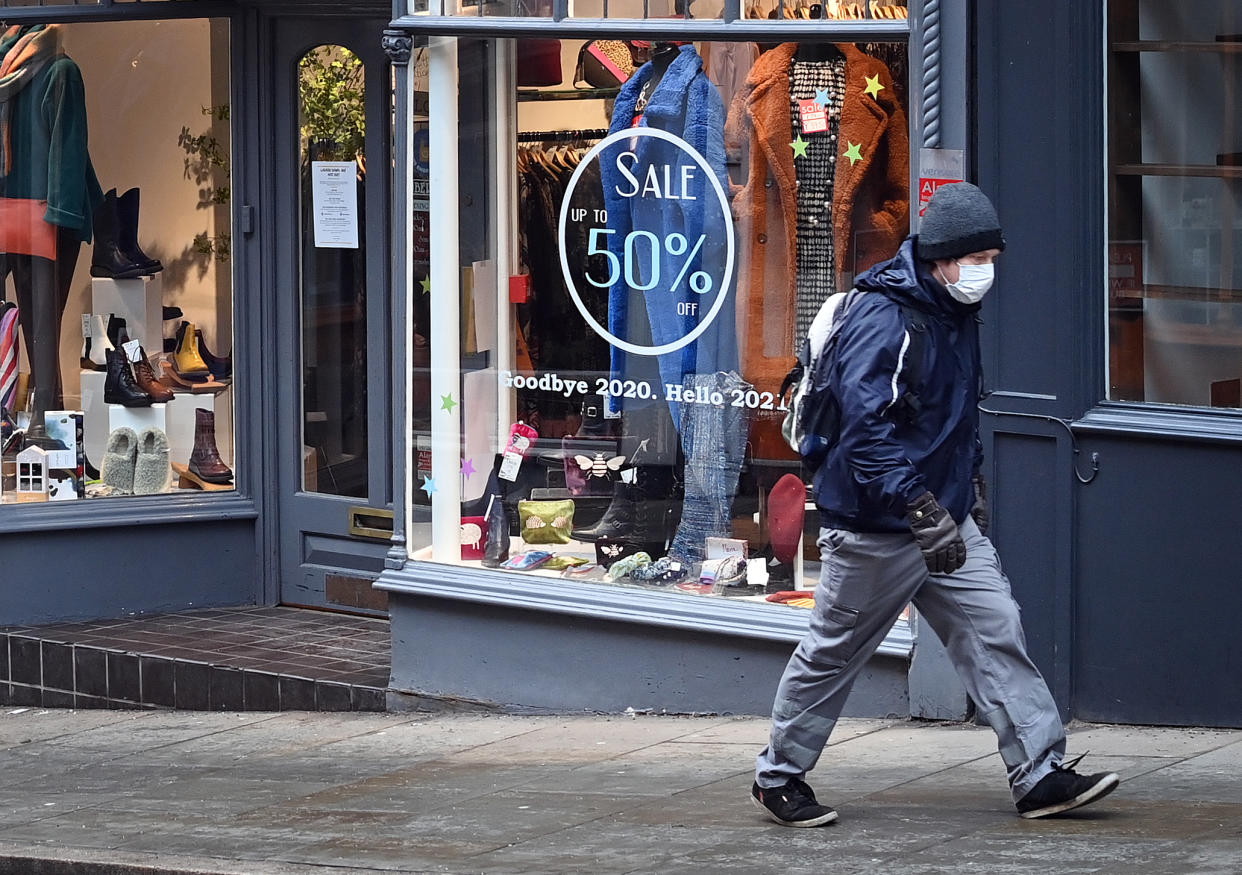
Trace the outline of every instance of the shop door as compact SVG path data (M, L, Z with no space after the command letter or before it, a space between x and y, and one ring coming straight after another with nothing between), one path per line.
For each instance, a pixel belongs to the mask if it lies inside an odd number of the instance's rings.
M388 280L388 198L391 167L391 73L380 43L385 20L333 18L329 20L277 19L272 24L274 167L276 246L276 458L280 487L279 506L280 598L283 603L371 613L384 610L369 582L381 571L391 529L390 368Z

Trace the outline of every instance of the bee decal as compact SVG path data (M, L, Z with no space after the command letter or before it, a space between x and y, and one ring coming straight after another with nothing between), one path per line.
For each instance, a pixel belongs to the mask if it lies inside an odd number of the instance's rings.
M593 477L606 478L610 472L619 470L625 464L625 456L619 455L605 460L604 452L596 452L594 457L583 455L574 455L574 461L583 471L588 479Z
M608 544L601 546L601 552L610 557L617 557L622 551L622 546L618 544Z

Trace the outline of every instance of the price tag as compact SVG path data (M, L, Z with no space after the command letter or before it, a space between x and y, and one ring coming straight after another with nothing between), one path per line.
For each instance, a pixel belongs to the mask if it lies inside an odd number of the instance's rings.
M85 338L93 338L92 324L93 326L92 314L84 313L81 318L82 320L82 336Z
M799 105L801 117L801 127L803 133L818 133L828 130L828 122L826 108L812 99L799 100Z
M521 422L512 425L509 441L502 455L502 462L498 474L499 478L512 482L516 480L520 466L533 440L538 437L538 433L531 427Z
M126 353L127 358L131 363L135 363L141 360L141 343L137 340L131 340L123 344L123 348Z

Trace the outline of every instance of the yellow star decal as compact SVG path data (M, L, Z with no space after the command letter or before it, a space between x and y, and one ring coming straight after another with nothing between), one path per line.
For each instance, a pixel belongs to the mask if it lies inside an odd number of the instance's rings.
M860 160L862 160L860 149L861 144L848 143L848 148L845 153L845 157L851 161L851 167Z
M430 291L430 287L431 283L429 278L423 278L420 282L421 289L423 293L427 293Z
M799 133L797 138L789 144L793 148L795 157L806 157L809 142L804 140Z
M879 92L885 88L880 84L878 74L872 76L866 77L867 86L863 89L865 93L871 95L873 99L877 97Z

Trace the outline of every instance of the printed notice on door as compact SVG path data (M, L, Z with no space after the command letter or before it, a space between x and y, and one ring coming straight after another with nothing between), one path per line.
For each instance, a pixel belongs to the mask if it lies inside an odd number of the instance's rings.
M312 198L315 246L319 248L359 248L357 187L358 183L356 161L316 161L311 163L312 181Z

